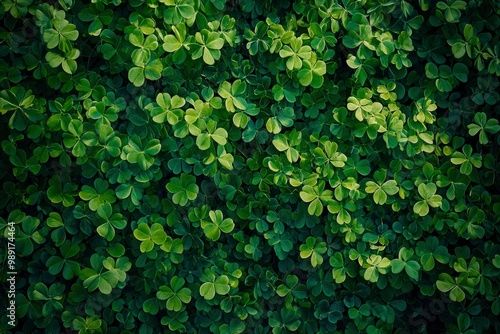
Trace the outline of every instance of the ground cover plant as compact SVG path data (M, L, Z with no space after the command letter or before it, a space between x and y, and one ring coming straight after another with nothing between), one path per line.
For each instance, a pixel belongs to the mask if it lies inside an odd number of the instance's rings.
M2 250L15 234L16 278L16 327L7 318L7 250L1 252L2 274L1 332L10 333L389 333L500 333L500 179L499 144L500 8L497 1L311 0L307 1L231 0L4 0L0 7L0 180Z

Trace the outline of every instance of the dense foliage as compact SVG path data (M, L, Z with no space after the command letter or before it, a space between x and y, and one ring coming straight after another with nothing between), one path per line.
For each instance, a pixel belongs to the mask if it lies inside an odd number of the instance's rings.
M17 327L11 328L3 315L0 328L8 333L308 333L500 333L500 177L499 144L500 8L497 1L311 0L290 1L248 0L57 0L4 0L0 8L0 94L1 150L0 232L7 237L7 222L14 222L17 230ZM7 284L3 265L2 286Z

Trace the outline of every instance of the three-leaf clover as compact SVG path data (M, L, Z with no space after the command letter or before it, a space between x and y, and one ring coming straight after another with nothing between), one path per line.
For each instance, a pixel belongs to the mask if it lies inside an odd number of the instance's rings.
M434 236L431 236L422 241L417 242L417 246L416 251L417 255L420 256L420 262L422 266L425 271L430 271L434 268L436 259L439 262L445 264L449 262L450 256L448 250L445 246L439 244L438 238Z
M169 183L167 183L166 187L169 192L173 194L172 199L173 202L182 206L186 206L187 202L190 200L192 201L196 199L199 189L198 185L195 183L197 179L193 176L185 173L183 173L180 178L175 177L171 179Z
M45 58L46 60L52 68L57 68L58 66L62 66L62 68L66 73L70 74L74 74L76 71L78 66L76 60L80 55L80 51L77 49L72 49L63 56L57 52L50 51L46 54Z
M304 244L299 247L300 253L300 258L306 259L310 257L311 265L315 267L323 263L323 254L327 252L327 247L326 242L322 241L321 242L321 238L308 237L305 244Z
M309 27L313 37L311 41L311 47L320 52L323 52L326 46L332 47L337 43L337 39L336 39L334 34L328 29L328 25L323 21L320 25L316 22L312 22Z
M157 36L153 34L148 35L144 38L144 34L140 29L136 28L128 35L129 42L133 45L138 48L133 51L131 56L134 63L136 63L135 59L142 59L143 56L149 56L151 51L153 51L157 49L159 45Z
M190 50L193 61L202 57L204 62L209 65L213 65L215 62L215 60L219 60L221 56L221 50L224 44L224 39L220 37L219 33L215 32L211 32L205 29L202 29L201 32L196 32L195 37L196 43L190 44Z
M157 123L163 123L167 122L171 125L174 125L184 118L184 113L181 108L185 105L185 99L177 95L171 96L167 93L159 93L156 98L156 102L158 106L153 106L149 107L153 121Z
M129 81L133 83L135 87L139 87L143 85L146 79L151 80L157 80L161 78L161 74L163 70L163 65L160 59L150 56L148 60L139 62L139 65L131 68L128 73L128 77Z
M447 0L446 2L443 1L439 1L436 5L437 8L443 11L444 11L444 17L448 23L457 23L459 20L461 16L461 10L465 10L467 6L467 2L460 0Z
M79 33L75 25L64 19L60 19L57 17L52 20L53 28L45 29L43 33L43 39L47 44L47 48L52 49L58 46L61 51L66 52L70 51L72 47L71 41L75 41L78 39Z
M113 12L110 8L101 11L97 6L92 6L85 8L78 13L78 18L84 22L93 22L89 24L88 31L89 35L95 36L99 36L103 29L104 25L108 25L112 22L113 18Z
M374 283L378 281L379 274L387 274L391 265L391 261L388 258L373 254L365 260L367 261L363 265L366 269L364 273L364 279Z
M454 152L451 156L451 162L456 165L460 165L460 173L467 175L471 174L473 170L473 167L480 168L482 165L482 156L478 153L473 153L472 145L467 144L462 148L462 152L457 152L459 151Z
M287 275L285 280L285 284L279 285L276 291L280 297L286 297L289 305L294 297L299 299L303 299L307 297L307 293L306 289L304 285L299 283L299 280L297 276L289 274Z
M341 252L337 252L331 256L329 262L333 269L332 270L333 279L335 280L335 283L340 284L346 280L347 276L351 277L355 277L357 270L356 265L352 262L347 265L345 263L344 257Z
M391 267L392 273L396 274L400 273L404 269L407 274L413 279L418 281L420 268L420 264L414 260L410 260L414 254L414 250L410 248L402 247L399 252L397 259L391 260Z
M260 52L263 53L270 49L271 39L267 36L267 32L269 28L267 23L263 21L259 21L256 25L255 32L248 29L245 30L244 35L245 39L249 42L245 45L249 51L250 55L255 55Z
M324 141L323 148L319 147L314 149L315 163L322 166L322 174L330 178L333 177L335 171L334 167L339 168L344 167L347 160L347 156L341 152L338 152L338 144L334 142L328 141Z
M186 20L190 23L195 17L196 9L194 8L195 4L193 0L160 0L158 1L168 6L164 13L164 19L167 24L172 24L176 25Z
M445 273L441 273L438 280L436 282L436 286L440 291L445 292L449 292L451 301L461 302L465 299L466 295L465 296L465 291L472 293L474 292L474 289L462 283L464 283L460 277L453 279L449 274Z
M310 86L314 88L319 88L323 85L324 79L323 77L326 73L326 64L323 60L318 60L316 56L313 53L309 60L304 60L302 68L298 71L297 76L301 85L306 86Z
M108 182L98 177L94 182L94 187L83 185L79 194L79 195L82 200L89 201L89 208L93 211L97 211L99 207L104 205L111 206L116 200L115 193L112 189L108 189L109 185Z
M330 190L325 190L325 181L319 181L317 186L304 185L299 195L304 202L309 203L308 210L308 214L313 215L319 216L322 214L324 205L327 205L333 198L333 192Z
M387 200L387 195L395 195L399 190L396 180L388 180L388 181L377 183L373 181L367 181L365 191L370 194L373 194L373 198L375 203L381 205L385 204Z
M214 272L207 268L204 271L200 279L204 283L200 286L199 290L200 294L204 299L209 300L213 299L216 294L221 295L225 295L229 293L230 289L229 279L227 275L221 275L217 277Z
M78 192L77 193L78 186L71 182L67 182L66 178L59 177L55 175L49 180L49 187L47 190L47 195L50 201L55 204L63 202L62 203L64 207L70 207L74 205L75 201L74 196L76 196Z
M226 81L222 82L218 90L218 94L225 100L225 104L226 110L231 112L235 112L236 108L240 110L246 110L248 105L244 98L242 97L246 91L247 87L245 82L237 78L232 84Z
M103 257L97 254L93 254L90 259L90 263L92 268L87 268L83 269L80 273L80 277L83 281L83 285L90 293L98 288L100 292L104 294L110 294L113 288L118 284L120 276L115 270L105 270Z
M72 119L68 126L67 132L63 133L63 143L66 148L72 148L72 154L76 157L81 157L85 156L87 151L87 147L95 146L98 142L98 138L96 134L92 131L85 131L89 129L84 126L89 124L88 123L84 123L78 119Z
M43 305L41 314L45 317L49 317L55 312L61 312L63 309L63 303L62 303L65 286L60 283L54 283L48 288L45 284L41 282L37 282L33 287L32 293L32 300L37 301L45 301L44 305Z
M235 225L231 218L223 218L223 214L221 210L218 210L209 212L210 222L205 221L201 221L201 226L207 238L213 241L217 241L221 236L221 232L225 233L229 233L234 229Z
M212 141L213 141L222 146L226 144L228 135L227 131L223 128L216 128L217 124L212 120L207 121L207 132L199 134L196 139L196 144L200 150L207 150L211 147Z
M140 252L145 253L149 252L154 249L154 245L162 245L167 239L167 235L162 225L158 223L153 223L150 228L147 223L141 222L133 232L134 237L141 242L140 247Z
M183 47L188 47L183 43L186 39L187 31L186 27L184 23L181 23L176 26L175 25L171 26L174 35L166 35L163 39L164 43L163 45L163 49L168 52L175 52L179 50Z
M479 112L474 115L474 123L470 124L467 126L469 130L468 133L472 136L479 134L479 142L484 145L488 143L488 138L487 133L495 134L499 132L500 128L499 121L493 118L487 119L487 114L483 112Z
M13 17L17 19L21 17L26 15L28 12L29 6L34 1L32 0L7 0L2 3L4 12L9 12Z
M415 203L412 210L420 216L426 216L429 212L429 207L436 208L442 206L442 196L436 194L437 188L436 184L432 183L427 184L421 183L418 187L418 193L423 199Z
M184 287L185 283L185 279L177 276L173 276L171 280L169 286L164 285L160 286L159 290L156 295L159 300L166 300L166 306L167 310L173 311L177 312L181 310L183 304L188 304L191 300L191 291L188 287Z
M292 70L300 70L303 64L302 60L309 60L312 54L311 47L307 45L303 47L303 42L302 38L293 37L290 42L290 46L286 45L280 50L279 54L281 58L287 59L286 64L287 68L291 71Z
M272 230L265 233L264 236L268 240L268 244L272 246L277 256L281 260L287 259L288 254L293 248L293 244L291 239L291 235L287 230L283 233L277 233Z
M435 80L435 85L437 89L441 92L448 92L452 91L454 82L454 77L452 69L449 66L445 65L436 66L434 63L428 62L425 67L426 75L429 79ZM460 73L458 77L461 77Z
M98 234L105 238L105 239L109 241L113 240L115 233L115 228L120 230L125 228L127 224L125 217L120 213L113 213L111 205L102 205L97 208L97 212L98 216L102 218L105 222L98 226L97 229Z
M127 161L131 163L137 163L142 170L146 170L150 168L154 164L155 160L154 156L158 154L161 149L161 145L159 139L151 139L144 145L142 140L137 134L129 138L128 144L123 147L123 152L125 155Z
M69 240L67 240L61 245L60 250L62 257L56 255L52 256L47 260L46 265L50 274L53 275L58 275L62 270L62 274L65 279L69 280L76 276L78 276L80 271L80 266L77 261L69 260L70 258L74 258L80 251L80 247Z
M272 142L274 146L277 150L281 152L285 152L288 162L294 162L298 161L299 157L299 151L295 148L291 146L296 146L300 144L302 137L302 133L295 130L288 134L288 137L282 134L277 134Z
M294 121L293 119L295 114L292 107L287 107L281 108L275 105L270 108L274 115L267 120L266 124L266 128L270 133L277 134L281 132L282 126L289 127L293 126Z
M288 331L297 331L301 323L300 316L300 312L296 309L290 309L285 307L281 308L280 312L275 311L269 318L269 324L273 329L273 333L279 334L282 333L286 333L288 329Z

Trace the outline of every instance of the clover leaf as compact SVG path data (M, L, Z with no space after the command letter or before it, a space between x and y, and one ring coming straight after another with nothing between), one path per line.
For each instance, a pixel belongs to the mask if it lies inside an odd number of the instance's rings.
M132 26L125 27L125 31L128 32L128 29L134 30L134 28L139 28L144 34L149 35L153 34L155 32L156 22L153 18L149 17L146 17L135 11L133 11L130 15L128 19L128 20Z
M147 223L141 222L133 232L135 238L141 242L140 247L140 252L145 253L152 251L155 245L161 245L167 240L167 235L164 230L162 225L158 223L153 223L150 227Z
M298 71L297 76L301 85L306 86L310 86L314 88L319 88L323 85L324 79L323 77L326 73L326 64L323 60L318 60L316 56L311 56L310 60L304 60L302 68Z
M337 42L337 40L332 32L328 31L328 27L326 23L322 22L320 25L316 22L312 22L309 28L313 34L311 34L315 37L311 40L311 47L319 52L323 52L327 46L333 47Z
M93 131L86 131L85 126L87 124L77 119L74 119L69 123L67 131L63 135L63 143L66 148L72 148L71 152L74 156L78 157L82 157L86 155L87 151L87 147L91 147L97 145L98 138Z
M300 253L300 257L304 259L310 258L311 264L314 268L315 267L323 263L323 259L322 255L327 252L326 242L324 242L319 239L312 237L308 237L305 244L304 244L299 247Z
M366 269L363 275L364 279L374 283L378 281L379 277L379 274L384 274L388 273L389 269L391 266L391 261L387 258L377 255L372 254L366 261L367 262L363 265Z
M0 93L0 113L4 114L8 111L19 109L23 109L28 108L32 106L35 99L35 95L34 97L31 90L26 91L23 87L16 86L9 90L2 90Z
M454 152L451 156L451 162L456 165L460 165L460 173L467 175L471 174L473 170L473 167L480 168L482 165L482 157L477 153L473 154L472 145L467 144L462 148L462 152L457 152L459 151Z
M161 74L163 70L163 65L160 59L152 57L148 57L147 61L142 60L138 63L139 65L131 68L128 73L128 77L129 81L133 83L135 87L139 87L143 85L146 79L151 80L157 80L161 78Z
M107 107L105 102L103 101L92 104L87 113L87 116L92 119L97 121L96 123L96 127L100 128L99 135L101 142L107 141L114 132L110 124L118 119L118 112L120 111L117 107L111 106ZM116 136L115 138L119 140Z
M188 48L184 42L187 36L187 31L186 27L184 23L179 23L181 24L171 26L174 35L167 35L162 39L164 40L163 49L168 52L175 52L182 49L182 47Z
M90 35L95 36L99 36L104 28L104 25L108 25L112 22L113 18L113 11L109 8L102 11L99 10L98 6L92 6L85 8L78 13L78 18L85 22L91 22L87 30Z
M74 197L78 194L77 190L78 186L70 182L65 178L59 177L55 175L49 180L49 186L47 190L47 195L50 201L55 204L62 203L64 207L70 207L74 205L75 201Z
M224 39L220 37L218 33L209 31L205 29L195 34L195 39L197 43L190 44L190 50L192 59L194 60L202 58L205 63L209 65L214 65L215 61L220 59L221 55L221 50L224 44Z
M158 106L148 105L147 108L151 111L151 115L154 122L159 123L163 123L167 122L171 125L174 125L184 118L184 113L181 108L185 105L185 99L176 95L172 96L167 93L159 93L156 98L156 102Z
M410 260L414 253L413 249L409 249L402 247L399 252L397 259L391 260L391 269L392 273L397 274L401 272L404 269L408 276L415 280L419 280L419 272L421 267L419 263L414 260Z
M277 134L272 142L276 149L281 152L285 152L288 162L296 162L299 158L299 151L291 146L296 146L300 144L301 140L301 133L294 129L288 136L288 137L282 134Z
M159 291L155 294L159 300L166 300L166 306L167 310L173 311L177 312L181 310L183 304L188 304L191 300L191 289L184 287L185 283L184 279L177 276L173 276L170 281L170 286L160 286Z
M160 152L161 148L161 144L158 139L154 139L147 141L149 142L144 143L139 136L135 135L130 137L128 143L123 148L123 152L125 155L127 161L131 163L137 163L142 170L146 170L150 168L155 162L155 156Z
M259 52L264 52L270 49L270 45L271 39L267 36L267 32L269 27L266 22L260 21L255 25L255 31L248 29L245 30L244 35L245 39L248 40L246 47L251 55L255 55Z
M98 216L104 220L105 222L98 226L97 229L97 233L109 241L113 240L115 233L115 228L121 230L125 228L127 224L125 217L120 213L113 213L111 205L102 205L97 208L97 212Z
M269 324L273 329L273 333L283 333L283 329L291 331L296 331L299 327L301 323L300 314L297 309L290 309L283 307L280 312L274 311L269 318Z
M430 271L434 268L435 264L435 260L439 262L445 264L449 262L450 256L446 247L439 244L437 237L431 236L422 241L417 242L417 246L416 251L417 255L420 256L420 263L422 264L422 268L426 271Z
M196 199L199 189L199 188L195 182L197 180L194 176L184 173L182 173L180 178L175 177L171 179L169 183L167 183L166 187L169 192L173 194L172 201L176 204L178 204L185 207L187 203L190 199L192 201Z
M291 71L292 70L300 70L302 67L302 60L309 60L311 57L311 46L303 46L303 39L294 37L290 42L290 46L286 45L282 48L279 52L280 57L287 59L286 64L287 68Z
M335 172L335 168L339 168L344 167L347 160L347 156L341 152L338 152L338 144L334 142L326 141L323 144L323 148L319 147L314 149L315 163L321 166L322 175L332 178Z
M464 10L468 4L464 1L458 0L449 0L445 2L441 1L439 1L436 5L436 7L441 10L444 11L444 16L447 22L452 23L454 23L459 22L458 21L461 16L461 10Z
M51 67L54 68L61 66L64 71L69 74L74 74L77 70L78 66L76 60L80 55L80 51L77 49L72 49L63 56L58 53L50 51L46 54L45 58Z
M367 181L365 191L370 194L373 194L373 198L375 203L381 205L385 204L389 195L395 195L399 190L396 180L389 180L382 183L378 183L371 181Z
M60 19L56 17L52 22L53 24L53 28L46 29L43 33L43 39L47 44L48 49L53 49L58 46L60 50L66 53L72 49L72 45L71 41L75 41L78 39L79 33L75 25L64 19Z
M275 106L274 105L271 109L274 115L267 120L266 124L266 128L269 133L277 134L281 132L283 126L288 127L293 126L294 121L293 119L295 114L293 108L289 107L280 108Z
M25 130L30 122L37 122L40 120L40 116L34 107L34 103L36 100L31 90L26 90L22 87L16 86L8 90L4 90L0 91L0 114L5 114L9 111L13 111L8 123L9 128L21 131Z
M496 119L487 119L487 115L483 112L479 112L474 115L474 123L467 125L469 132L468 130L469 135L474 136L479 134L479 142L484 145L488 144L489 140L488 139L487 133L495 134L499 132L500 128L499 121Z
M186 20L189 22L195 17L196 11L194 7L195 5L194 1L190 0L158 0L163 3L169 7L165 10L164 17L166 24L172 24L176 25Z
M61 302L65 288L63 284L59 283L55 283L51 284L49 288L42 282L37 282L39 283L34 284L33 289L31 293L33 300L38 301L45 301L42 310L42 315L45 317L49 317L53 312L57 313L63 311L63 306Z
M212 300L216 295L224 295L228 294L230 290L229 279L227 275L223 275L217 276L209 269L205 269L200 279L203 283L201 285L199 289L200 294L203 298L207 300Z
M446 65L440 65L439 67L432 63L428 63L425 68L426 70L426 76L430 79L435 79L435 85L437 89L441 92L448 92L452 91L454 82L453 73L452 69ZM461 74L456 74L461 78L462 78Z
M98 288L101 293L108 295L112 293L112 289L116 287L119 281L119 275L116 271L111 269L105 270L106 269L103 264L105 259L97 254L93 254L90 259L91 268L86 268L82 269L79 276L82 281L83 279L83 287L87 289L90 293Z
M218 90L219 95L225 100L225 106L227 110L231 112L235 112L237 107L240 110L246 110L248 105L243 96L246 90L247 86L245 82L237 79L232 84L226 81L222 83Z
M281 261L287 258L288 254L293 248L293 244L291 240L291 236L289 232L285 231L284 233L277 233L272 230L265 233L264 236L268 241L268 244L272 246L277 256Z
M116 200L115 194L113 190L108 189L109 183L103 179L97 178L94 182L94 187L86 185L82 186L81 190L79 193L79 195L82 200L89 201L89 208L93 211L97 211L101 206L105 205L110 207Z
M418 192L422 199L422 200L415 203L413 207L413 211L421 216L426 216L429 212L429 207L436 208L442 206L442 196L435 194L437 190L436 184L432 183L427 184L421 183L418 187Z
M324 205L327 205L333 198L333 192L330 190L325 190L325 184L322 180L316 186L304 185L300 194L300 198L306 203L310 203L308 207L308 214L313 215L319 216L322 214Z
M228 132L223 128L216 128L216 123L211 120L207 124L207 133L202 133L198 135L196 140L196 144L200 150L208 150L211 146L213 141L222 146L224 146L227 142Z
M469 287L463 285L459 283L459 278L453 279L449 274L445 273L441 273L438 280L436 282L436 286L440 291L445 292L449 292L450 300L457 302L462 302L466 296L465 291L472 293L473 289Z
M229 233L234 229L235 225L231 218L223 218L223 213L219 209L215 211L210 211L209 215L211 222L203 221L201 222L201 226L207 238L213 241L217 241L220 237L222 232L225 233Z
M2 4L5 12L9 12L15 19L25 16L28 12L29 6L34 1L32 0L7 0Z
M355 264L351 263L346 265L343 254L339 252L335 252L330 258L329 262L333 269L332 270L333 279L335 280L335 283L340 284L346 280L347 276L352 277L356 277L357 270Z

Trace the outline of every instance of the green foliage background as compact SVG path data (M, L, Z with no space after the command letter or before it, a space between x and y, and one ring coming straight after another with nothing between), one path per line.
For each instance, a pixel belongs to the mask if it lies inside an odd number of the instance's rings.
M407 333L424 332L475 333L500 332L499 143L500 9L496 1L311 0L307 1L145 0L40 1L34 0L5 0L0 8L0 49L1 233L7 236L7 222L15 222L17 233L17 326L11 329L2 315L2 333L171 333ZM6 286L6 265L2 266L2 286Z

